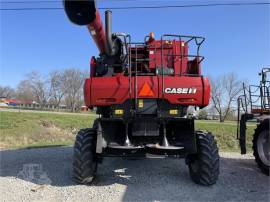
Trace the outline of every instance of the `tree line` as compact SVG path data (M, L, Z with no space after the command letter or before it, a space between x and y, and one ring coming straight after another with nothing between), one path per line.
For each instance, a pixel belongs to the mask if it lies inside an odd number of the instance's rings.
M42 108L49 104L53 104L54 108L59 109L60 105L63 104L69 109L74 112L83 105L83 95L82 88L84 81L88 74L78 69L72 68L61 71L51 71L48 76L43 76L37 72L32 72L26 75L25 79L19 83L16 89L14 89L8 86L0 86L0 97L15 98L21 100L35 100L40 106ZM242 92L242 85L243 81L239 80L235 73L229 73L215 77L211 76L209 77L211 85L211 100L209 106L201 111L201 115L205 116L210 113L218 115L218 119L222 122L226 120L229 117L234 115L235 113L237 102L237 98Z
M13 98L20 100L31 100L37 102L42 110L48 104L55 106L53 108L59 109L61 105L64 105L73 112L80 108L83 104L83 96L82 87L85 79L87 75L87 73L75 68L71 68L61 71L54 71L50 72L48 76L42 76L39 72L35 71L29 73L25 76L24 80L20 81L16 88L12 88L8 86L0 86L0 97Z
M211 87L211 96L210 103L206 108L202 109L198 112L198 117L203 119L207 119L209 115L214 116L221 122L223 122L226 120L235 120L237 116L237 99L242 93L243 95L243 83L247 83L244 81L240 80L236 74L234 73L229 73L225 74L216 76L209 76L210 83Z

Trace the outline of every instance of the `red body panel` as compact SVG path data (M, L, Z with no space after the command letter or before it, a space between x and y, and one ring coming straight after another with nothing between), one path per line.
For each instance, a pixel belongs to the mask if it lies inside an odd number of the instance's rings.
M87 26L88 29L99 50L100 53L104 53L105 51L105 33L102 24L101 18L98 10L96 10L96 16L94 20L89 24Z
M137 76L133 74L130 78L122 73L118 73L111 76L94 76L95 69L95 64L91 60L91 78L86 80L85 87L85 102L87 107L102 106L108 106L118 104L123 104L127 99L144 98L166 99L171 104L189 106L198 106L203 107L208 105L210 96L210 85L208 79L202 76L201 77L200 60L199 56L194 56L191 60L188 54L188 45L185 41L169 40L152 40L143 46L137 47L130 47L131 51L131 66L129 67L131 72L140 72L149 73L152 75L141 75ZM151 92L140 93L141 90L146 83L146 89ZM146 95L144 97L138 95ZM165 76L162 78L162 73Z
M151 69L155 69L156 67L161 65L162 64L162 62L165 67L174 69L174 71L175 75L184 74L182 73L187 73L188 49L188 45L183 41L178 41L174 40L170 41L165 40L163 41L157 40L159 41L152 41L149 45L148 50L149 48L149 60L150 58L149 66ZM160 56L163 55L162 57Z
M185 105L202 106L207 106L209 102L210 92L210 86L209 82L207 78L199 77L175 76L164 76L164 89L169 88L171 89L176 88L189 88L196 89L196 92L191 94L183 93L179 94L175 93L164 93L162 96L162 76L152 76L137 76L137 98L154 98L161 99L163 98L167 100L172 104ZM84 89L85 93L85 102L88 107L99 106L107 106L115 104L121 104L128 99L133 99L135 96L135 77L133 77L131 83L133 88L129 89L129 78L126 76L115 76L113 77L94 77L86 80ZM154 94L154 97L142 97L138 96L140 91L145 83L147 83L150 87Z

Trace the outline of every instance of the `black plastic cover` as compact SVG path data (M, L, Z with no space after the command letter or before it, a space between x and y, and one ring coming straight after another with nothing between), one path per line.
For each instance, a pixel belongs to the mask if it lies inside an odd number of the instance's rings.
M65 11L70 21L78 25L87 25L91 23L96 17L96 10L95 1L93 0L83 0L85 1L77 0L64 0L63 2Z

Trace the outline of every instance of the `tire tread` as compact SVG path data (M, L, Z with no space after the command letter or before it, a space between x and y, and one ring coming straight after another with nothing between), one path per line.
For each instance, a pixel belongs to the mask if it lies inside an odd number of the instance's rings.
M89 184L93 180L96 174L97 163L95 159L96 133L97 132L93 129L89 128L90 129L81 129L77 134L74 146L73 161L73 178L77 183L82 184Z
M215 141L214 138L211 133L198 131L200 132L197 132L197 138L198 152L195 156L195 160L189 163L190 174L192 179L195 183L203 185L208 186L215 184L218 178L219 172L219 158L218 149ZM198 165L199 166L197 171L196 172L192 170L191 164L195 162L194 161L197 161ZM193 158L194 160L194 155Z
M263 173L269 176L269 166L265 165L260 159L257 148L257 140L259 136L259 135L262 131L267 130L269 131L269 119L265 119L262 123L259 124L255 130L254 136L253 137L252 144L253 154L255 158L255 161L260 169Z

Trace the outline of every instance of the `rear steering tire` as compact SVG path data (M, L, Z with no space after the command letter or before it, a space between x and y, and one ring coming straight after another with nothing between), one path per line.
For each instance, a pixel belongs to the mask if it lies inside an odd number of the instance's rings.
M255 133L253 137L253 154L255 158L256 163L263 173L269 176L270 157L269 138L269 119L267 119L261 123L255 130Z
M97 168L96 147L96 130L92 129L81 129L77 134L74 146L73 167L73 177L76 182L80 184L89 184L92 182L96 175Z
M218 149L216 143L212 134L204 132L197 131L196 133L197 139L197 154L188 155L187 157L187 161L191 178L195 183L202 185L209 186L215 184L218 178L219 172L219 158Z

